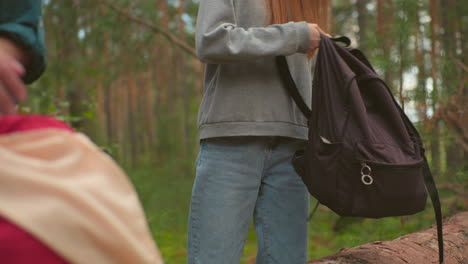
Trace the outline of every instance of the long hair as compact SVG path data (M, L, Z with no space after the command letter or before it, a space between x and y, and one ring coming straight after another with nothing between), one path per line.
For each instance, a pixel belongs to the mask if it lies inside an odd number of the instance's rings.
M321 29L327 31L328 27L329 0L266 0L266 4L269 11L268 22L270 24L281 24L293 21L297 22L300 21L305 21L309 23L314 23L319 25ZM252 2L256 0L248 0Z

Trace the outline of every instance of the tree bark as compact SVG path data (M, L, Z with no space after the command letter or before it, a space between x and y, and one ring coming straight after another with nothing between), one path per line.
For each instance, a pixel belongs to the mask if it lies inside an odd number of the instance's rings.
M419 232L406 235L391 241L378 241L348 249L344 249L334 255L309 262L307 264L367 264L376 263L383 264L434 263L438 263L438 251L435 226ZM443 231L444 229L445 264L458 264L465 263L468 258L468 239L466 238L468 233L468 212L464 212L456 215L444 222Z
M395 37L394 35L394 31L392 27L394 23L394 8L393 1L377 0L377 14L376 18L377 28L377 40L381 48L383 57L386 61L386 65L384 67L384 79L387 84L393 93L395 91L394 87L394 67L392 64L392 57L390 56Z
M421 28L420 17L420 13L418 10L417 15L415 29L416 34L415 37L415 61L418 68L417 83L417 88L416 105L417 103L416 109L418 113L419 120L426 121L428 118L428 108L427 95L428 93L426 89L427 73L425 66L427 63L425 58L426 56L426 52L423 45L424 37L425 39L424 33Z
M432 109L435 114L440 100L439 95L438 74L437 70L439 51L438 53L439 38L438 40L439 21L439 17L437 12L438 6L436 0L430 0L430 12L431 20L430 24L431 52L431 74L433 86L433 89L431 97L432 99ZM431 169L437 174L441 173L440 172L441 157L440 153L441 147L440 141L441 139L440 126L439 122L434 122L432 129L431 146L430 148L431 152ZM440 7L444 8L443 6Z
M366 53L368 52L368 39L367 35L368 29L368 12L366 6L369 2L369 0L357 0L356 5L358 16L357 21L358 19L359 33L359 46L362 51Z

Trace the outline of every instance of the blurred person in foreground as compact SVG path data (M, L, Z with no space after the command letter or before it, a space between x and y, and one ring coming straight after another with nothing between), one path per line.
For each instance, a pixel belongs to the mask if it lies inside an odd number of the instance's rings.
M30 115L16 115L16 105L26 99L27 91L25 85L34 81L45 71L45 52L41 19L41 0L0 0L0 224L0 264L49 264L82 263L110 264L119 263L163 263L160 254L151 236L143 210L133 187L124 173L112 159L105 154L84 135L75 132L64 123L48 116Z

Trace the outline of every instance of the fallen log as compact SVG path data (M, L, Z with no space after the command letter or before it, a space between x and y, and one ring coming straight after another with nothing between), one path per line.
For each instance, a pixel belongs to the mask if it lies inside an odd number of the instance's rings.
M435 225L425 230L403 236L391 241L378 241L347 249L343 249L337 254L311 261L306 264L369 264L373 263L382 264L425 264L438 263L438 252ZM444 238L444 246L445 260L444 264L464 264L468 263L468 212L464 212L456 215L445 221L443 226Z

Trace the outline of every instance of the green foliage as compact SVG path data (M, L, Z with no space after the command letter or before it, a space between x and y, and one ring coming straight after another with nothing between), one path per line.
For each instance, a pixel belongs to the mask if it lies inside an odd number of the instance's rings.
M460 167L456 168L456 171L454 175L455 175L456 183L462 183L460 184L466 183L464 184L468 183L468 170L466 169L468 166L468 161L465 161L465 164L462 164Z
M192 180L184 176L185 170L175 164L165 164L167 165L143 167L128 170L129 175L138 192L147 216L151 230L167 264L181 264L186 262L186 241L188 214ZM390 240L406 234L427 228L435 221L431 205L428 200L427 210L412 216L377 219L341 218L321 205L311 220L309 226L309 259L314 259L336 253L342 248L348 248L375 241ZM241 263L250 264L254 262L257 249L254 228L251 226L247 239ZM450 211L450 204L442 203L444 216L448 216L456 211ZM456 201L457 211L468 210L468 205L461 201ZM441 192L442 199L453 197L453 192ZM466 183L468 174L460 172L457 176ZM315 205L313 198L311 204Z
M130 177L139 195L142 204L145 210L150 227L164 258L167 263L185 263L186 253L185 249L186 245L187 223L191 190L192 180L182 175L186 172L179 165L173 164L162 164L158 166L141 167L137 169L133 169L129 171Z

